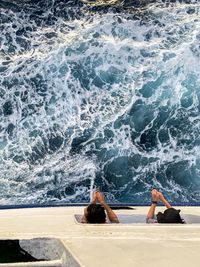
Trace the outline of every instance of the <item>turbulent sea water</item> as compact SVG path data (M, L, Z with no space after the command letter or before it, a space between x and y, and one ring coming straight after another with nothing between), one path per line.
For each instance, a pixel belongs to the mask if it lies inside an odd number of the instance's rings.
M150 190L154 187L160 190L174 203L182 202L193 203L200 202L200 1L168 1L84 0L80 1L54 0L0 0L0 184L0 204L51 203L88 202L92 191L96 187L101 188L109 202L125 202L144 203L150 200Z

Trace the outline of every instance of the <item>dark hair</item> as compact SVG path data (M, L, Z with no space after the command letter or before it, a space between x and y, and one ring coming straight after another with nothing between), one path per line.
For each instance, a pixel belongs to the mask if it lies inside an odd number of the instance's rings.
M106 219L106 216L104 208L99 204L90 204L87 208L87 214L86 218L89 224L90 223L105 223Z
M180 214L180 210L177 210L173 208L169 208L165 210L164 213L158 212L157 217L158 224L159 223L184 223L184 221L181 217Z

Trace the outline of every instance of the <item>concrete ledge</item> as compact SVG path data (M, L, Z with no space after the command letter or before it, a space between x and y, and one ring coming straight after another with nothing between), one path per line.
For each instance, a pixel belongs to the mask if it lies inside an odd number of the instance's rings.
M5 267L33 267L31 266L40 267L80 267L80 266L71 254L60 240L53 238L36 238L32 239L25 239L19 240L20 247L27 252L32 256L37 259L42 259L41 261L25 262L5 263L1 263L0 266Z
M64 265L63 266L60 260L54 260L56 261L45 262L47 261L30 262L22 263L24 262L18 263L8 263L0 264L1 267L63 267ZM71 265L67 265L67 267L69 266Z
M165 267L173 266L180 267L186 267L190 266L195 267L199 266L200 236L200 223L180 225L153 224L139 223L97 225L81 224L75 223L74 214L83 214L83 207L56 207L54 208L36 208L0 210L0 239L34 240L36 238L57 239L64 247L65 252L63 258L58 257L45 262L36 262L42 265L36 265L30 262L28 266L23 264L14 265L2 264L3 267L21 266L60 267L78 267L82 266L87 267L125 267L147 267L155 265ZM117 210L116 212L119 217L125 215L131 218L131 216L144 216L148 211L149 207L137 207L136 205L134 210ZM200 217L200 207L174 207L181 210L182 218L185 214ZM157 212L165 210L165 207L157 207Z

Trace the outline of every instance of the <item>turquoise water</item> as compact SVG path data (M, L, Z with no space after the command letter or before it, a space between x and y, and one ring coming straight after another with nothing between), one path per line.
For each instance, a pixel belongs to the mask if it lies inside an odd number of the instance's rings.
M200 122L200 7L199 1L176 2L148 1L114 1L74 1L0 1L0 63L0 204L48 203L55 202L67 203L88 201L92 191L96 187L100 188L110 202L125 202L144 203L149 201L151 188L155 187L162 191L172 202L184 202L193 203L200 202L200 140L199 136Z

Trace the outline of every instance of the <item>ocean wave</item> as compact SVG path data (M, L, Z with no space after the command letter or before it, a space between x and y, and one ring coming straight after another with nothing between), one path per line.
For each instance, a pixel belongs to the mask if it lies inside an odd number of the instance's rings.
M65 202L87 202L94 187L101 188L109 201L143 203L149 201L149 193L152 187L159 188L172 202L200 202L199 189L200 185L199 136L200 121L199 116L199 90L200 22L199 15L200 7L198 1L191 1L184 3L148 2L148 8L134 7L130 1L106 1L78 1L22 1L1 1L0 24L2 34L0 38L0 115L0 155L1 185L0 194L3 204Z

